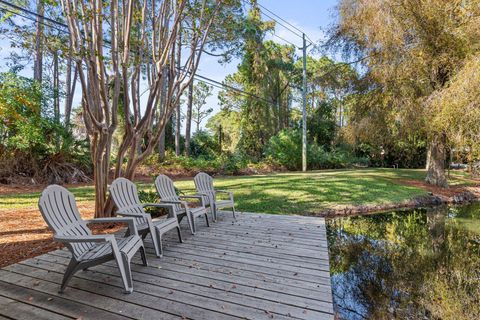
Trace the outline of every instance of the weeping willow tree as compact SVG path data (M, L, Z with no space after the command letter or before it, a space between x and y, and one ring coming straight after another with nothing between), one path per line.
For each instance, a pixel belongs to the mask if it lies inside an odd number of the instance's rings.
M363 107L370 118L383 118L378 122L381 126L394 125L401 131L413 133L424 130L428 142L426 182L440 186L447 186L447 180L445 176L445 165L450 135L446 123L435 119L441 119L447 105L432 97L443 96L444 101L449 94L446 90L451 82L460 71L471 67L467 63L472 55L478 54L480 41L480 0L342 0L338 7L339 22L333 30L332 46L343 48L345 53L361 59L366 69L364 80L368 82L368 92ZM466 105L455 103L455 113L462 115L465 111Z
M95 213L97 217L111 214L114 206L107 196L107 186L110 167L113 134L118 129L119 116L123 116L121 140L115 160L114 178L122 176L130 179L134 177L136 168L157 146L163 130L182 93L190 84L197 69L209 31L219 9L223 4L223 0L114 0L110 1L94 0L61 0L62 6L68 24L72 46L72 56L76 64L82 89L82 97L83 119L90 142L96 194L95 199ZM176 61L178 54L177 41L189 7L197 7L197 11L195 27L188 30L192 45L188 52L182 54L182 61Z

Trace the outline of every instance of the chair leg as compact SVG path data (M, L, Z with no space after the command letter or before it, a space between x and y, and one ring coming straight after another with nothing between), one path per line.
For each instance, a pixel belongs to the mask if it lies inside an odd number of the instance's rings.
M146 256L146 252L144 247L143 245L139 248L140 252L142 261L144 266L148 266L148 264Z
M213 214L215 221L216 223L218 220L218 214L217 209L215 205L216 204L212 204L211 206Z
M179 226L177 224L177 231L179 239L179 242L182 243L183 243L181 232L181 230Z
M191 216L191 218L193 230L193 234L197 233L196 232L196 226L197 228L196 224L195 217L192 213Z
M233 204L232 207L233 217L236 222L237 218L236 220L236 214L235 207Z
M157 259L161 257L161 250L160 248L161 244L155 235L157 235L158 231L158 230L153 227L153 226L150 226L150 232L154 248Z
M126 272L127 265L129 269L130 268L130 264L125 265L124 259L119 251L114 249L114 257L118 267L122 280L124 287L125 293L129 293L133 292L133 288L129 285L127 271Z
M163 253L162 240L162 233L161 231L157 229L156 235L157 234L158 251L159 252L157 256L158 258L163 257Z
M212 220L213 222L217 222L216 215L214 209L212 205L210 205L209 208L210 212L212 216Z
M67 284L70 280L71 278L77 270L79 265L79 263L72 258L69 263L65 272L61 285L59 292L59 293L63 293L65 288Z
M207 227L211 227L210 226L207 213L205 209L205 215L204 213L205 216Z
M125 271L125 276L126 284L124 281L124 287L125 285L126 289L125 293L132 293L133 291L133 282L132 275L130 267L130 260L127 255L122 252L121 257L122 255L122 260L124 265Z
M186 215L188 222L191 232L192 235L196 234L195 233L195 229L194 222L188 211L186 214Z

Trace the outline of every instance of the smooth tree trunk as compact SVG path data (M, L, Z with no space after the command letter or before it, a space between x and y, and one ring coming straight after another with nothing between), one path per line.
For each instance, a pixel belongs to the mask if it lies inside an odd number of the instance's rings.
M103 133L94 135L92 146L91 148L92 160L94 164L93 169L93 177L95 189L95 218L104 217L110 217L113 209L113 203L108 197L108 189L107 191L110 163L110 155L112 135L108 133Z
M162 115L166 112L166 105L165 107L168 85L168 81L167 77L164 77L162 85L162 90L161 95L159 101L160 104L158 108L159 108ZM161 160L165 160L165 129L164 127L160 136L159 140L158 149L158 153ZM163 73L167 75L169 67L167 65L164 69Z
M181 145L180 147L181 141L181 116L180 103L177 103L176 107L175 108L175 153L177 157L180 156L181 152Z
M69 127L71 120L71 114L73 102L73 98L75 93L76 83L78 79L78 71L75 65L72 60L72 55L71 40L70 38L69 49L69 53L67 59L66 73L65 88L65 96L64 107L65 117L64 121L65 127ZM72 70L73 72L73 78L72 75Z
M175 153L177 157L180 156L181 152L181 110L180 101L179 99L175 107ZM176 55L176 59L177 69L181 68L182 46L182 34L181 25L180 28L179 35L177 41Z
M59 61L58 52L55 50L53 54L53 88L54 110L54 117L56 122L60 124L60 107L59 86Z
M446 143L446 139L444 135L440 135L436 134L433 137L428 148L427 155L427 161L426 165L427 175L425 181L430 184L444 188L448 187L448 182L445 173L445 165L447 154Z
M44 14L44 5L42 0L37 0L37 13L38 15L36 21L36 31L35 46L34 69L34 80L35 80L41 83L43 79L43 43L44 25L43 27L44 20L42 17Z

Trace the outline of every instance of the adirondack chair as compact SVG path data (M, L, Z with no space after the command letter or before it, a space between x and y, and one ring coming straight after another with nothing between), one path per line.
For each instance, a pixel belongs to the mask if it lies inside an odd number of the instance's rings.
M49 185L42 193L38 203L39 208L44 219L49 227L54 233L54 240L65 244L72 254L72 257L63 278L60 290L61 294L69 281L76 272L111 260L115 260L119 269L126 293L133 293L133 284L130 266L130 261L137 251L140 251L143 264L147 267L147 262L143 242L138 234L133 218L101 218L90 220L82 220L77 207L73 194L63 187L56 185ZM113 234L93 235L87 224L92 223L106 223L105 222L128 223L128 233L122 239L116 239Z
M205 217L207 226L210 227L206 209L204 206L202 197L193 195L191 196L178 196L175 190L173 182L170 178L163 174L158 176L155 180L155 185L160 198L163 203L173 204L173 209L176 213L180 220L184 217L186 217L191 231L192 235L196 233L196 228L195 219L200 216L204 215ZM200 206L193 208L189 206L185 199L196 199L200 201Z
M179 241L182 242L182 238L178 220L173 206L169 204L147 203L142 204L138 196L138 192L135 184L126 178L117 178L111 184L109 191L117 208L116 214L127 217L133 217L140 236L141 235L144 240L148 234L151 234L155 252L157 257L163 257L162 242L162 235L171 230L176 228L178 233ZM152 219L150 214L146 213L144 207L151 207L166 208L170 211L166 218Z
M202 196L204 203L211 208L215 222L217 220L218 210L225 208L231 208L232 210L234 219L236 220L234 201L233 194L232 192L225 190L220 190L214 189L213 182L213 178L206 173L200 172L194 177L194 181L196 189L198 195ZM224 193L228 195L229 199L224 200L218 199L217 194Z

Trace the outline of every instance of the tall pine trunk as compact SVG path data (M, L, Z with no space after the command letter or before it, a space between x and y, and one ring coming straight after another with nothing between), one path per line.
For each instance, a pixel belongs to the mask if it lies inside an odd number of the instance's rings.
M168 79L167 77L163 77L162 82L162 90L161 95L159 101L160 106L159 107L160 111L162 115L166 112L167 107L166 104L165 106L168 87ZM161 133L158 145L158 153L161 160L165 160L165 128L164 128ZM161 72L164 74L168 74L168 71L169 67L165 66L164 70Z
M446 145L446 139L445 135L441 134L435 134L432 139L429 145L427 153L427 161L426 165L427 175L425 181L430 184L441 187L448 187L448 182L445 173L445 166L447 154Z
M175 110L175 153L177 157L180 156L181 152L181 111L180 100L176 103ZM182 46L182 30L180 25L180 29L178 39L177 38L176 59L177 69L181 68Z
M35 80L41 83L43 79L43 37L44 31L43 20L42 16L44 15L44 5L42 0L37 0L37 15L38 13L36 24L35 52L34 69L34 80Z
M53 88L54 110L54 115L55 121L58 125L60 122L60 106L59 85L59 59L57 50L55 49L53 53Z
M185 156L189 157L190 153L190 142L191 134L192 118L193 96L193 91L194 87L193 85L193 81L189 84L188 93L188 99L187 106L185 135Z
M72 56L71 39L69 39L69 51L67 59L66 73L65 88L66 95L65 96L65 102L64 107L65 117L64 122L66 128L70 125L71 118L71 114L73 102L73 97L75 93L76 84L78 77L78 71L76 67L72 61ZM73 73L73 79L72 76L72 70L74 70Z

